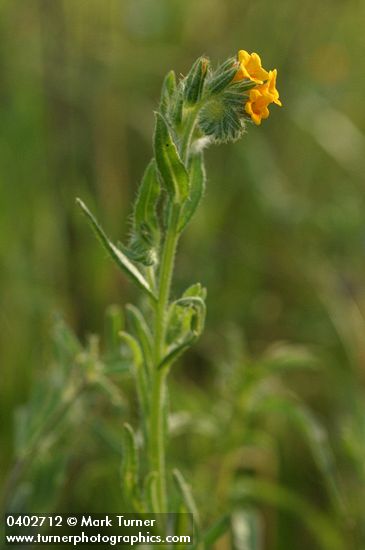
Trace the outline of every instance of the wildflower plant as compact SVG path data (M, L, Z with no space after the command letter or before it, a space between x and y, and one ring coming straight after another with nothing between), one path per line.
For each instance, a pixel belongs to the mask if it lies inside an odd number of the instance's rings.
M230 336L229 353L216 362L219 390L213 410L208 404L211 396L198 395L199 403L207 404L200 420L192 413L186 431L193 425L204 436L211 457L217 452L215 441L224 442L216 460L215 479L218 502L206 503L204 522L213 515L219 518L206 531L202 531L196 504L181 471L167 467L166 453L169 425L173 433L174 417L169 415L167 379L174 363L203 333L206 310L206 291L200 283L192 284L179 298L171 299L174 261L179 238L197 209L205 190L204 149L212 144L234 141L241 137L250 121L257 125L269 116L269 104L281 105L276 85L277 72L264 70L259 55L241 50L237 59L230 58L214 70L206 57L197 58L187 76L177 81L172 70L165 78L156 117L152 158L144 173L132 212L131 234L126 244L114 244L82 201L78 202L105 249L118 266L142 292L139 306L126 306L127 332L121 308L113 306L107 310L103 346L94 334L83 346L62 321L56 322L54 331L55 363L49 379L36 383L28 404L15 417L16 461L6 481L0 500L0 507L8 511L29 508L39 511L44 495L41 488L47 486L49 507L57 495L57 483L50 487L49 481L55 471L65 473L71 434L78 438L78 428L93 406L93 394L105 393L110 404L124 417L126 396L113 380L113 374L133 373L139 405L139 425L123 424L122 484L127 511L154 513L184 511L194 514L196 539L193 548L201 550L210 548L223 537L231 541L232 548L263 548L262 516L251 503L268 504L291 513L303 522L320 548L327 550L344 550L346 545L337 526L348 522L330 444L322 425L283 380L289 370L314 367L313 358L298 348L283 346L256 360L246 356L233 332ZM325 483L331 507L331 517L310 505L305 499L277 483L276 476L247 475L241 458L255 450L261 469L270 456L274 465L279 461L280 430L265 425L279 417L289 419L305 441ZM119 445L93 414L95 429L119 451ZM30 492L25 479L35 472L37 479ZM197 396L183 395L187 407ZM175 525L176 530L183 532L183 525ZM57 449L63 449L61 463Z
M268 106L272 103L281 105L276 87L276 71L267 71L262 67L260 56L241 50L237 59L231 57L214 70L206 56L198 58L186 76L177 81L174 71L168 73L163 83L159 107L155 114L155 128L153 140L153 156L144 173L133 208L131 235L127 244L113 244L94 216L79 198L79 204L105 249L118 266L140 290L144 298L139 308L133 305L127 306L128 331L119 331L122 353L131 359L139 402L141 424L138 429L139 438L129 423L124 425L123 491L132 511L171 512L169 482L166 461L166 445L168 418L167 381L173 364L203 333L206 310L206 290L200 283L192 284L178 299L171 299L171 288L176 250L180 236L192 218L204 194L206 180L203 151L209 145L238 140L244 134L248 122L253 121L256 125L269 116ZM182 506L194 513L195 505L180 471L174 470L172 476L179 491Z

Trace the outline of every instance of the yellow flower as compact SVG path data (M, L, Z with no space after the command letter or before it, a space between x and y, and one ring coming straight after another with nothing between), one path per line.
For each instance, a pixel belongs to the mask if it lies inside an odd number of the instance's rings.
M266 89L266 93L270 94L272 98L272 102L280 106L282 106L282 104L279 98L279 93L276 87L277 71L276 69L269 71L268 81L261 87Z
M249 94L249 98L245 105L245 109L246 113L250 115L251 118L256 125L260 125L262 120L268 118L270 113L269 112L268 106L271 102L271 98L267 95L263 94L260 90L256 89L252 89Z
M238 55L239 69L236 74L234 80L235 81L246 79L246 78L258 84L262 84L269 76L269 74L262 66L260 57L257 53L253 53L249 54L246 50L239 50Z
M266 82L250 90L249 94L249 98L245 106L246 113L250 115L251 118L256 125L260 125L262 120L268 118L269 114L268 106L272 103L282 106L282 104L279 98L279 93L276 87L277 69L268 72L268 78Z

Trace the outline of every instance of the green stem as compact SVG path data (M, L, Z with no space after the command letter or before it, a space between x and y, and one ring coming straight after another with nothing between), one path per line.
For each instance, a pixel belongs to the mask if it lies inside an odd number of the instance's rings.
M186 115L184 123L184 132L182 136L180 150L180 154L181 158L185 164L187 163L190 146L191 139L193 134L196 123L199 110L201 106L200 104L196 104L195 106L190 108Z
M178 228L180 209L179 205L172 205L162 253L159 282L158 300L156 304L155 313L154 356L155 367L153 372L149 446L149 454L151 470L156 471L158 475L157 484L158 512L162 513L167 511L165 447L165 414L166 392L166 369L157 369L165 353L166 319L175 254L178 240Z
M149 458L151 471L157 471L157 492L158 508L157 512L163 513L167 511L166 469L165 446L166 412L166 369L159 369L158 367L164 357L165 351L166 323L171 283L175 256L179 235L178 229L180 214L180 205L172 204L170 210L161 259L159 276L158 299L155 306L154 355L154 365L152 381L152 392L150 418L149 449ZM200 106L197 105L187 111L184 122L184 130L181 140L180 155L184 163L187 164L191 142Z

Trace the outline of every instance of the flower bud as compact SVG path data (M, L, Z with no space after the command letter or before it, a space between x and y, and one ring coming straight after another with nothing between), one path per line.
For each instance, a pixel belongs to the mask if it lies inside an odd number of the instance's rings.
M234 78L236 74L238 69L238 63L234 58L230 58L220 66L214 73L207 86L210 93L212 95L220 93L223 90L231 83Z
M184 93L184 98L187 104L193 105L197 103L201 98L203 89L209 66L209 60L203 57L199 57L193 65L189 73L186 78Z

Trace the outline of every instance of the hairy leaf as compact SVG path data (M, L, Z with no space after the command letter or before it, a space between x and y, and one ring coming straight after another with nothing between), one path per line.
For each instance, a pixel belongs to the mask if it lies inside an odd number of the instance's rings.
M117 305L113 304L108 307L105 314L105 323L104 328L106 347L107 353L111 355L120 354L120 339L119 335L120 331L124 329L124 318L122 309Z
M176 467L172 473L174 481L176 485L186 509L189 513L193 514L194 519L194 523L197 528L200 524L199 514L190 486L186 482L181 472Z
M289 420L292 421L301 432L308 444L318 468L322 474L327 486L332 502L339 511L343 511L344 507L343 499L339 487L334 455L326 431L322 425L309 409L303 405L299 403L292 402L287 399L272 398L262 403L262 408L268 411L275 411L284 413Z
M171 306L168 320L169 330L169 338L172 344L168 352L157 367L162 368L171 366L172 363L176 361L178 357L196 341L201 334L204 328L206 309L203 299L198 296L187 296L175 301Z
M212 75L209 79L207 83L207 90L209 94L218 94L231 83L234 77L237 72L238 66L237 60L232 57L227 60L222 64L218 68Z
M158 239L159 227L159 222L156 211L158 201L160 194L160 184L157 172L156 161L152 159L146 169L139 188L134 207L134 230L135 234L149 245L155 244Z
M140 491L138 483L139 470L138 459L138 453L136 439L133 429L128 423L125 423L123 427L123 449L122 472L121 470L122 478L122 485L123 491L127 499L133 506L133 508L139 508L140 496Z
M300 497L294 493L283 487L270 482L258 480L248 479L235 484L232 495L232 500L238 504L245 504L254 502L267 504L284 510L287 512L296 516L298 520L303 522L311 533L321 549L326 550L344 550L348 547L346 547L340 533L332 519Z
M223 516L218 520L205 532L201 538L201 540L196 543L193 548L195 550L201 548L200 544L204 544L203 548L211 548L230 528L230 517L228 514Z
M93 228L100 241L105 249L121 270L125 272L137 286L145 292L156 301L156 297L152 291L147 281L141 273L131 262L109 239L94 216L80 199L77 199L77 202Z
M148 382L145 371L143 367L143 356L142 351L139 344L135 338L125 331L120 332L120 337L124 343L128 346L132 354L133 362L135 373L138 395L141 406L143 411L144 411L143 418L147 419L148 415L149 401ZM144 428L146 431L146 424Z
M154 149L157 166L166 189L174 203L179 204L183 204L184 200L188 197L189 191L189 176L178 152L176 145L173 140L166 120L160 113L156 113L156 123L154 139Z
M204 193L205 189L206 176L202 152L197 154L192 156L189 169L190 183L190 191L188 199L183 206L180 223L179 230L182 231L188 223L194 214Z
M152 368L152 348L153 344L152 335L151 331L147 324L147 323L140 310L134 306L129 303L126 307L128 318L138 339L141 346L144 358L145 363L148 368Z
M186 103L190 105L196 104L201 98L203 92L205 80L209 71L209 67L210 63L208 59L204 57L199 57L195 62L189 72L185 80L184 87L184 98Z
M154 471L148 474L145 479L144 486L144 493L145 501L147 502L148 508L151 513L156 513L159 511L158 492L157 486L158 484L158 472Z
M205 287L202 286L201 283L194 283L185 290L183 294L183 298L190 297L198 297L200 298L204 301L205 300L207 295L207 291Z
M161 361L158 366L158 369L166 368L172 365L188 348L192 346L196 339L196 336L191 334L191 335L187 336L184 340L177 344L173 345L169 351Z
M160 101L160 106L159 104L160 111L163 115L167 115L169 113L172 101L176 91L176 77L175 73L172 69L166 76L163 82Z

